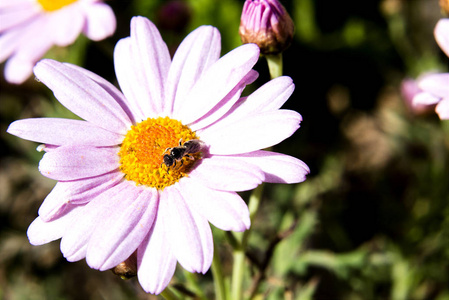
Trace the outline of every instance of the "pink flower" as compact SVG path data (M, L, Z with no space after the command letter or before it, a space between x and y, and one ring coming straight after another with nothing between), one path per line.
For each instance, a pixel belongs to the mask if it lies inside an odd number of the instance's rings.
M418 81L418 85L422 92L416 95L413 99L413 105L436 105L435 110L441 119L449 119L449 73L441 73L439 74L432 74L424 76ZM449 58L449 19L441 19L437 24L434 32L436 41Z
M0 0L0 63L8 59L5 68L5 77L8 82L16 84L23 83L32 73L32 69L35 64L53 45L64 46L71 45L82 31L90 39L97 41L112 35L115 30L116 22L114 14L111 8L99 0Z
M293 157L260 149L275 145L293 134L299 127L301 116L295 111L279 109L293 92L294 86L290 77L280 77L267 83L247 97L240 97L242 90L258 76L252 68L259 58L259 48L253 44L243 45L220 58L220 35L216 28L209 26L199 27L184 39L171 61L167 47L154 25L144 17L134 17L131 22L131 36L117 42L114 55L116 74L123 94L102 78L82 68L50 60L40 61L34 69L35 75L52 90L59 101L85 121L49 118L19 120L10 125L8 132L25 139L45 143L45 153L38 168L42 174L58 182L39 209L39 216L29 227L28 236L32 245L40 245L61 238L61 251L68 261L86 260L90 267L101 270L113 268L137 251L138 279L144 290L151 293L159 293L168 285L178 261L187 271L205 273L210 267L213 255L213 242L209 222L223 230L244 231L250 227L249 210L237 192L253 189L262 182L295 183L303 181L310 170L303 162ZM170 155L170 148L178 147L193 138L202 149L191 152L173 165L164 164L164 155Z

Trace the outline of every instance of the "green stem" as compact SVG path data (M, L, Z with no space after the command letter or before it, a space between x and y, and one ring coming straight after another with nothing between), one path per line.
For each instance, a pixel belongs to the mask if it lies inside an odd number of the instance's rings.
M282 53L280 53L276 55L265 55L267 62L270 74L271 79L282 76L283 72L283 70Z
M214 280L214 284L216 300L226 300L226 292L224 280L221 263L220 261L219 254L216 247L214 246L215 251L214 253L211 270L212 268L212 273Z
M164 299L169 300L179 300L179 298L175 293L171 291L169 287L168 287L160 294Z
M239 242L233 252L233 258L234 260L233 264L232 283L232 300L241 300L243 296L243 280L245 268L245 251L251 230L252 226L249 229L242 233L236 233L236 240ZM250 197L248 206L249 210L251 223L253 222L259 206L264 186L263 183L254 189Z

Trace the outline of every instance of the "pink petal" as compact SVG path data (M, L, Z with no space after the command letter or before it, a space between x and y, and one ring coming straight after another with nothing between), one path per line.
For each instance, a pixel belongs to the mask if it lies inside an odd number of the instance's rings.
M132 85L140 84L145 94L140 94L141 98L139 100L145 108L143 112L154 112L158 115L164 111L165 100L164 95L164 85L167 78L171 60L168 48L154 24L144 17L133 17L131 21L131 51L134 58L134 77L127 80L138 79Z
M116 201L128 197L132 197L137 198L140 191L136 189L130 182L125 181L104 192L84 206L78 215L70 224L64 234L61 241L61 251L66 259L73 262L82 259L86 256L87 246L92 235L98 225L105 221L108 217L111 209L110 205L111 201Z
M71 146L62 146L58 148L46 153L40 162L39 167L40 172L46 177L57 180L74 180L96 176L107 173L116 169L119 167L119 158L118 154L119 148L102 148Z
M48 17L41 16L12 30L0 38L0 48L2 48L0 56L8 55L14 53L9 59L5 66L5 78L9 83L19 84L24 82L32 73L32 69L37 60L39 60L53 45L53 35L42 35L41 32L47 30L48 26Z
M0 37L0 62L2 62L6 60L15 50L20 43L20 37L22 33L22 26L18 27L20 28L15 28L1 34Z
M127 190L129 194L124 194L119 198L115 198L110 200L107 208L109 211L107 218L98 223L90 240L87 250L86 261L90 267L103 271L114 267L128 258L138 247L147 235L153 224L157 212L158 200L157 189L142 187L135 187L130 182L130 186ZM139 194L134 190L143 191Z
M146 109L141 97L145 97L145 90L134 71L134 63L135 59L131 51L131 38L124 38L118 41L114 49L114 63L115 71L119 85L125 96L128 106L131 110L136 121L138 122L146 119L148 114L156 115L156 112L149 112L144 109Z
M443 73L439 74L431 74L427 75L420 80L419 83L419 87L424 91L436 95L434 96L442 97L440 98L445 97L449 95L449 73Z
M211 26L201 26L189 34L182 42L177 49L175 54L169 71L166 88L166 102L173 103L172 107L167 107L170 113L178 109L184 100L191 88L207 69L219 59L220 55L221 45L220 41L221 39L219 31L215 28Z
M114 85L100 76L81 67L68 63L64 63L65 66L69 67L78 71L82 73L94 81L106 91L110 94L126 113L131 122L129 126L136 123L133 115L129 107L127 99L124 96Z
M31 5L35 6L39 6L32 0L17 0L13 1L7 0L0 0L0 10L5 10L23 8L30 7Z
M244 191L253 189L263 182L264 178L264 174L261 169L257 166L246 162L241 159L227 156L214 156L207 158L201 159L201 164L193 170L191 172L189 176L202 182L206 186L213 189L228 191Z
M204 186L201 181L195 178L187 177L179 181L180 189L182 191L187 204L211 223L218 228L222 230L243 231L250 228L250 222L249 211L247 205L237 193L233 192L228 192L213 190Z
M439 116L441 120L445 120L449 119L449 96L448 96L439 102L436 107L435 110Z
M16 84L21 84L29 78L32 73L34 62L28 59L23 59L17 56L14 56L9 59L5 65L5 78L9 83Z
M245 153L269 147L279 143L293 134L299 127L302 118L297 112L289 110L279 110L275 111L271 111L255 114L241 120L227 124L225 122L221 122L220 126L211 126L206 129L198 131L198 134L205 143L210 146L209 151L212 154L224 154L224 155Z
M142 242L137 251L138 265L138 279L143 289L147 292L155 294L159 294L166 288L174 274L176 267L177 260L173 253L167 234L167 227L164 218L156 217L153 227L143 242Z
M258 74L255 70L250 70L250 72L236 85L234 89L230 91L228 95L221 100L213 109L194 123L188 126L194 131L205 127L218 120L229 111L234 104L238 101L243 90L247 85L252 83L258 78Z
M107 190L118 184L123 178L124 174L120 172L113 172L95 177L73 181L59 181L53 189L45 199L39 210L39 215L43 220L47 222L59 217L61 213L65 212L65 209L71 205L75 204L77 205L86 203Z
M116 19L111 7L103 3L94 3L91 5L89 5L85 12L87 20L83 31L88 38L95 41L98 41L110 36L115 32L116 28Z
M186 98L174 113L174 117L180 120L185 124L189 124L197 120L206 114L222 100L248 73L256 63L259 57L259 48L254 44L245 44L235 49L224 56L211 66L195 84Z
M172 186L163 190L161 194L160 207L158 217L165 218L167 226L167 235L172 247L174 254L178 261L184 268L190 272L199 272L206 273L212 263L213 253L213 243L211 229L206 219L200 216L195 212L191 210L177 189Z
M46 222L40 217L36 218L30 225L28 229L27 234L29 240L32 245L40 245L45 244L58 239L62 237L70 224L77 215L82 208L81 206L72 205L65 211L64 215L62 215L57 219L50 222Z
M439 20L434 30L434 34L435 38L439 45L442 50L449 58L449 18L445 18Z
M131 123L128 117L114 97L94 81L82 73L66 65L49 59L46 59L39 62L34 69L36 76L54 92L56 98L65 106L70 110L85 120L105 129L113 132L125 134Z
M1 18L0 26L0 34L7 30L11 30L14 27L25 22L29 22L32 18L38 16L40 11L37 6L30 3L22 3L13 7L5 8L0 8L0 20Z
M286 102L293 92L295 87L291 78L287 76L281 76L269 81L247 97L241 98L235 104L223 117L212 125L215 127L224 127L233 122L246 118L250 115L261 112L277 110Z
M279 183L286 183L288 184L301 182L306 179L306 175L310 173L310 169L305 163L298 159L291 156L286 155L274 152L264 151L263 150L237 155L235 155L243 161L260 167L265 174L264 182Z
M88 122L78 120L51 118L34 118L15 121L8 127L7 132L20 137L24 139L42 143L57 145L75 145L98 146L111 146L121 144L124 138L122 134L113 133Z
M48 31L53 35L53 40L56 45L64 47L70 45L75 41L82 31L85 22L85 18L80 6L80 5L73 4L64 7L59 10L52 13L48 15L49 21L49 25L52 31Z
M421 92L414 96L413 101L413 105L417 106L418 105L432 105L438 103L441 99L438 97L436 97L432 94L425 92Z

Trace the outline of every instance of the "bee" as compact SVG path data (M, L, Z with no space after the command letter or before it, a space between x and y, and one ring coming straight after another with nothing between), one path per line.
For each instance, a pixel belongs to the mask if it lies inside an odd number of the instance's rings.
M183 166L183 158L186 157L192 160L196 159L190 154L194 154L201 151L203 144L203 142L197 139L190 140L182 144L182 139L180 139L178 147L170 147L165 149L163 153L169 152L168 154L164 154L163 159L163 163L160 165L165 164L168 168L172 167L176 167L177 162L180 162Z

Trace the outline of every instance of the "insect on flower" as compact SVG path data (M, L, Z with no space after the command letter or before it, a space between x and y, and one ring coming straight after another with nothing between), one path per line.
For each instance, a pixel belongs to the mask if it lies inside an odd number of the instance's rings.
M165 154L164 154L163 158L163 162L169 169L171 166L176 167L176 163L179 162L183 165L183 158L186 157L193 161L195 159L191 154L199 153L202 148L203 142L197 139L189 140L183 144L181 138L179 141L179 146L165 149L164 152L165 153L169 150L169 154Z

